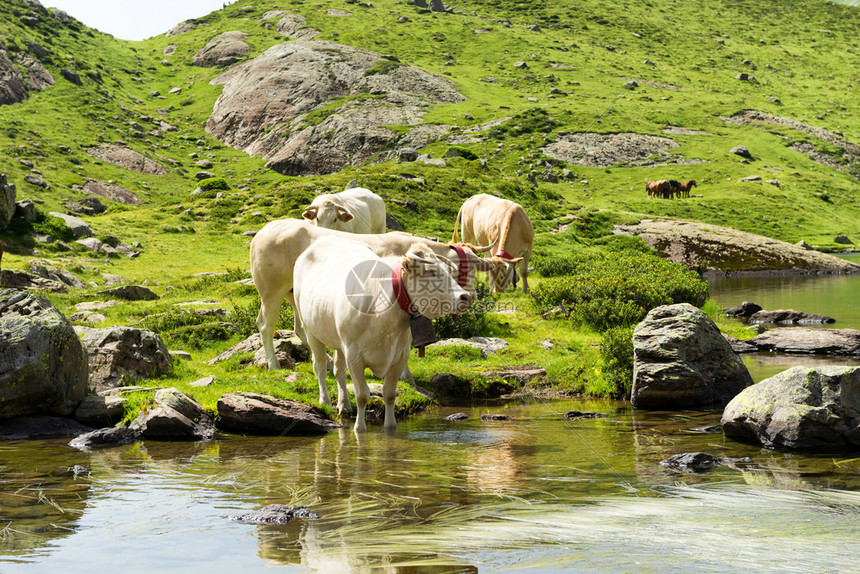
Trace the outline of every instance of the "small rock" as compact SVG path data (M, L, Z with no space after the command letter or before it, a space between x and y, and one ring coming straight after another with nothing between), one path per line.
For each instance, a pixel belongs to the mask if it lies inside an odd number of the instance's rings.
M215 382L215 377L210 375L206 377L199 379L189 383L189 386L196 387L205 387L210 385Z
M722 464L721 459L710 454L699 452L694 453L685 453L674 455L660 462L661 465L671 469L686 471L699 472L711 469Z
M480 418L483 421L508 421L512 418L510 415L490 413L488 414L482 414Z
M105 447L123 446L139 440L140 436L136 430L124 427L109 427L96 430L79 436L75 438L68 443L70 447L81 449L87 449Z
M467 414L465 413L459 412L447 416L445 419L451 421L460 421L465 420L469 418Z
M260 524L284 524L289 522L294 518L319 519L320 515L309 511L307 507L292 507L281 504L270 504L257 511L239 515L234 515L230 517L231 520L239 522L246 522Z
M564 414L564 418L571 419L575 419L588 418L586 419L605 418L609 416L604 413L597 412L572 410Z
M753 157L746 146L742 145L738 145L730 150L729 152L749 159L753 159Z

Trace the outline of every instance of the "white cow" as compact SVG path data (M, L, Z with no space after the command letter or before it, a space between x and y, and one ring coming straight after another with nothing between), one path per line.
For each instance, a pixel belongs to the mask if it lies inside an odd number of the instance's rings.
M296 260L311 244L322 237L333 236L350 239L367 244L380 257L405 255L409 248L419 239L407 233L394 232L377 235L366 235L352 234L316 227L300 219L285 219L270 222L257 233L250 245L250 260L252 277L261 299L261 308L256 321L265 350L270 370L279 369L279 364L274 352L273 337L279 315L281 303L285 298L295 311L295 303L293 293L293 271ZM430 241L424 241L436 255L451 261L456 267L455 272L461 286L474 297L476 292L474 286L476 270L488 272L492 271L492 263L475 255L475 251L490 249L464 245L459 246ZM295 330L298 336L307 343L300 318L295 312Z
M326 385L327 363L326 346L334 350L334 372L338 387L338 409L341 414L352 412L346 387L346 370L350 373L355 390L357 410L354 432L365 432L365 410L369 397L364 368L369 368L383 377L383 397L385 405L384 426L388 431L396 427L394 408L396 384L407 363L412 343L412 336L409 323L411 314L419 313L431 319L447 314L466 312L473 298L451 277L447 264L440 260L427 245L417 242L404 256L380 258L366 244L339 237L324 237L316 241L298 257L294 271L294 292L297 314L301 319L313 357L313 368L319 384L321 405L330 403Z
M505 291L513 278L515 264L519 263L524 293L528 292L527 274L529 261L532 253L534 230L531 222L521 205L511 201L486 194L480 194L471 197L464 202L459 211L455 225L452 242L458 242L458 229L462 218L462 234L464 242L486 245L494 244L498 247L495 254L490 260L495 266L490 272L491 283L495 292L500 293Z
M386 215L385 204L381 197L365 188L352 188L339 193L318 195L303 213L303 217L319 227L360 234L378 234L386 232Z

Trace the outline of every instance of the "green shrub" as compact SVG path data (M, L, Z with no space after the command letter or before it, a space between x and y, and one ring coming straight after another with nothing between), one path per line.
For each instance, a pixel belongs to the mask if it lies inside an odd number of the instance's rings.
M532 108L520 114L515 115L509 120L490 129L487 133L488 139L495 139L499 140L508 137L516 137L527 134L536 133L548 133L561 124L549 115L547 111L541 108Z
M487 282L479 281L476 284L476 298L472 305L466 313L443 316L433 321L436 336L440 339L451 338L461 338L466 339L478 336L489 336L493 334L493 325L488 321L487 313L494 310L500 295L492 293Z
M529 293L540 311L545 311L561 305L571 310L570 319L576 324L590 327L602 331L613 327L630 326L642 320L649 310L661 305L685 302L701 308L708 297L708 285L696 273L656 255L633 252L621 252L606 254L595 254L570 264L567 275L546 279Z
M240 336L245 337L252 335L258 331L256 323L256 319L261 307L261 302L258 294L255 291L255 296L249 303L245 304L237 303L231 300L233 307L233 311L230 317L230 320L235 330ZM292 329L294 325L294 318L292 309L284 299L281 304L278 322L275 329Z
M364 73L365 77L378 74L383 75L403 65L402 64L391 60L381 60L369 68Z
M224 178L220 177L213 177L201 180L198 184L201 189L205 191L218 190L226 191L231 189L230 185L227 182Z
M230 339L234 333L234 329L232 324L225 322L211 322L194 325L183 326L166 333L164 337L167 342L183 345L192 348L201 348L215 341L224 341Z
M616 252L630 251L649 254L653 252L652 248L640 237L621 235L610 235L594 239L593 245L603 247L608 250Z
M68 242L76 239L75 234L62 218L37 212L39 217L36 223L31 224L33 231L37 233L50 235L54 239Z
M613 327L606 331L601 340L599 350L602 363L602 370L604 378L609 385L615 389L615 397L629 399L632 386L634 358L632 336L634 327Z

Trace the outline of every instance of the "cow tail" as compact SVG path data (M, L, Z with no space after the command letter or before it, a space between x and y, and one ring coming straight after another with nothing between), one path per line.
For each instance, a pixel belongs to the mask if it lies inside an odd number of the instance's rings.
M460 224L460 222L463 206L459 209L455 224L454 230L451 243L458 243L459 240L458 235Z

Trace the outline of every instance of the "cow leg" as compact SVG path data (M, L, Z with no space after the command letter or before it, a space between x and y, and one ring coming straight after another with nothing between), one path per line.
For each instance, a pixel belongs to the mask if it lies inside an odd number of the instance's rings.
M359 433L366 433L365 413L370 394L365 376L364 363L361 359L362 354L358 349L344 348L344 358L350 374L355 392L356 406L356 419L354 427L354 432Z
M528 269L531 253L531 249L524 254L522 259L519 264L520 272L522 277L523 289L523 293L528 293L529 290L527 281Z
M407 362L399 379L407 382L414 387L415 385L415 380L410 370Z
M340 415L349 415L352 411L347 388L347 370L345 357L343 352L339 351L334 351L334 373L338 386L338 400L337 407Z
M278 321L281 303L286 297L293 308L297 325L299 320L298 315L295 311L295 305L292 293L285 293L279 290L273 293L261 294L261 307L256 319L256 324L260 333L264 349L265 349L269 370L276 370L280 368L278 361L275 354L273 339L276 325ZM301 338L305 342L305 336Z
M309 334L308 339L308 344L312 353L313 369L318 381L319 389L320 393L318 402L322 405L330 405L330 400L326 383L328 357L325 351L325 347L323 343Z
M390 374L385 377L383 385L383 398L385 406L384 419L384 428L387 432L396 429L395 404L397 382L399 377L395 374L397 370L391 368Z

